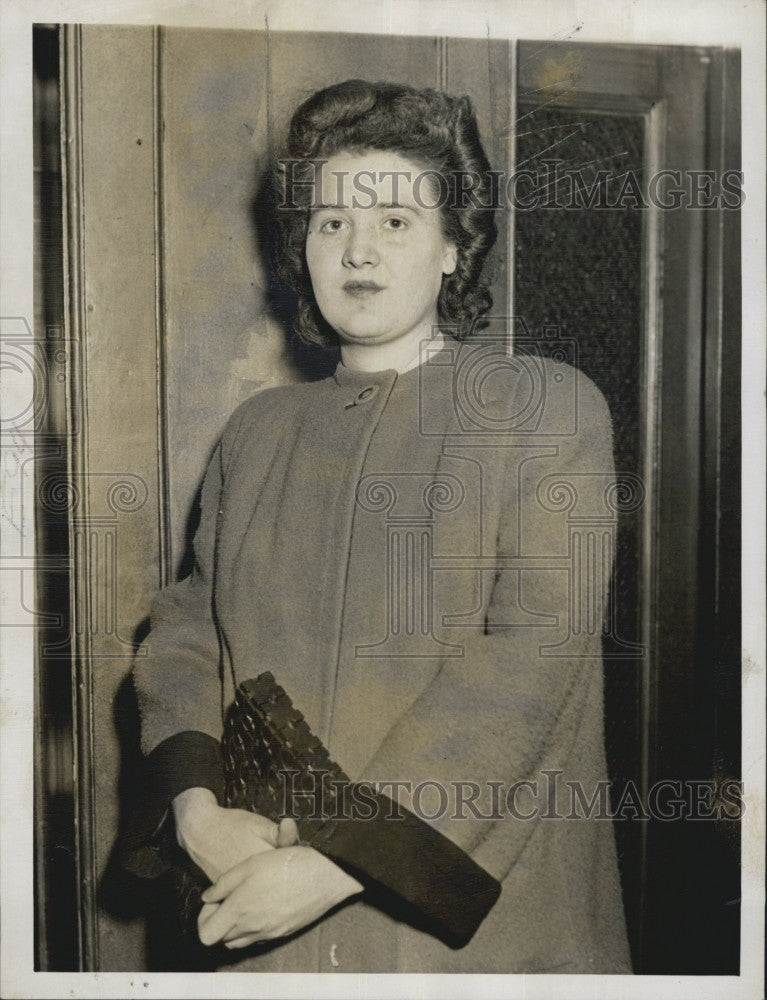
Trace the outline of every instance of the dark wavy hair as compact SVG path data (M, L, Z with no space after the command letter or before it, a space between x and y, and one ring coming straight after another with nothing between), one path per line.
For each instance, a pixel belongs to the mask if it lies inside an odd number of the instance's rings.
M278 227L275 262L279 275L299 296L294 330L304 342L327 347L337 344L337 335L323 318L315 301L305 257L305 246L312 196L311 184L318 163L342 151L387 150L397 152L442 178L452 196L439 202L443 235L457 247L457 265L454 273L444 276L438 302L439 321L461 340L483 324L482 319L492 305L488 278L483 275L486 259L497 237L491 170L480 140L474 109L468 97L454 97L432 89L417 90L407 85L368 82L354 79L320 90L298 107L291 122L284 156L278 161L274 176Z

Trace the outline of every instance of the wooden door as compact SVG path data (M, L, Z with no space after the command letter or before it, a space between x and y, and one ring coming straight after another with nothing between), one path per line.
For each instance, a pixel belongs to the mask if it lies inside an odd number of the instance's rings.
M623 486L610 610L604 642L606 681L605 724L613 810L636 800L648 806L664 782L681 782L686 792L739 775L739 569L729 560L738 549L739 302L738 215L727 208L721 179L739 167L736 54L689 48L524 43L519 43L516 165L539 178L539 199L526 198L515 217L514 304L534 346L549 353L571 344L578 364L604 392L613 416L616 469ZM647 973L700 973L738 969L739 824L635 818L615 822L634 968ZM711 195L701 199L695 188L708 171Z

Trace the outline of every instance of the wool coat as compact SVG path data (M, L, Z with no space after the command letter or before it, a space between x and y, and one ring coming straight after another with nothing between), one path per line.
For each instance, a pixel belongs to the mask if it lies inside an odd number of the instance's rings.
M601 633L612 558L615 523L611 420L604 399L589 378L567 364L532 355L507 357L500 341L488 338L462 344L449 340L414 370L361 373L339 366L335 375L318 382L268 389L244 403L229 421L205 478L192 576L160 592L153 604L150 633L137 657L134 673L149 771L147 795L161 811L184 786L218 787L216 749L236 684L270 669L352 781L369 780L457 848L502 888L499 897L463 947L452 947L398 910L364 894L292 938L232 955L232 969L297 972L630 972L630 965L612 825L604 811L586 808L608 779L603 748ZM450 911L471 910L470 891L453 879L417 890ZM419 869L411 847L388 851L406 901Z

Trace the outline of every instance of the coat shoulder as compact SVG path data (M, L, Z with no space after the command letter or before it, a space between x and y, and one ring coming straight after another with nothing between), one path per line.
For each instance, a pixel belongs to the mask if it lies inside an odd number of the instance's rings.
M222 436L222 449L225 457L232 454L237 447L237 442L249 438L254 434L265 439L294 424L317 397L321 383L317 382L293 383L266 388L254 394L239 405L229 418Z
M457 357L453 382L459 412L476 414L477 427L486 423L500 432L562 437L579 435L587 425L594 430L609 433L612 427L609 408L604 396L593 380L580 369L567 362L532 351L508 353L504 340L478 341L462 344Z

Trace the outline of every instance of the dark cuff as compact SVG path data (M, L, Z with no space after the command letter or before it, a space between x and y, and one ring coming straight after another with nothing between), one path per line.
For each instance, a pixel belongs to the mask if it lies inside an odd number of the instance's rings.
M224 778L220 742L209 735L196 731L186 731L174 735L163 741L147 756L143 794L133 810L129 823L121 838L120 857L122 865L133 874L145 878L154 878L166 871L168 866L163 857L163 841L162 832L171 802L178 794L192 787L203 787L212 791L221 805L224 801Z
M342 800L333 818L327 820L310 838L311 846L341 865L348 868L368 886L371 902L396 911L395 915L421 927L453 948L463 947L472 937L500 895L501 885L462 850L431 826L386 796L374 793L367 785L347 785L341 791ZM362 802L366 813L373 812L372 818L357 818ZM375 800L375 810L368 807Z

